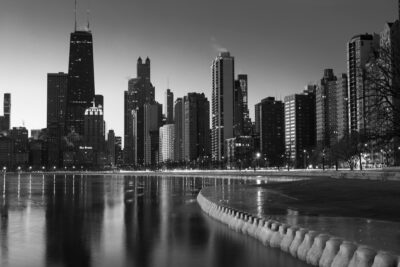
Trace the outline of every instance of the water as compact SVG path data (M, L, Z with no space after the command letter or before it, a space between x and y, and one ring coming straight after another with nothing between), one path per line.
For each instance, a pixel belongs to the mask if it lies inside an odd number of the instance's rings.
M211 187L204 190L203 194L212 201L217 202L223 205L246 211L259 217L270 218L289 225L302 227L322 232L361 244L367 245L376 249L390 251L400 256L400 223L393 221L375 220L366 218L350 217L332 217L322 216L316 213L312 216L305 214L300 210L296 210L280 203L285 203L285 200L292 197L282 193L256 186L246 186L234 184L227 184L223 183L219 186ZM270 182L269 177L255 181L257 183Z
M255 240L232 231L202 213L196 201L197 191L204 186L217 186L224 184L253 183L245 180L173 177L139 177L110 175L100 176L70 175L35 175L23 174L0 177L0 266L138 266L142 267L153 266L266 266L288 266L299 267L307 265L278 250L265 247Z

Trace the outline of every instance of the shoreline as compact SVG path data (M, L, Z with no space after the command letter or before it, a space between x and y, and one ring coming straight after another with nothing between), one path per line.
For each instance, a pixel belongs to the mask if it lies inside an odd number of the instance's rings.
M288 171L266 170L258 170L254 172L253 170L242 171L232 170L209 170L167 171L86 171L53 171L43 172L39 171L35 172L6 172L9 174L28 174L51 175L57 174L62 175L77 175L122 175L145 176L201 176L207 178L234 178L251 179L255 178L260 179L267 177L290 177L315 178L351 179L390 181L400 181L400 168L394 168L392 169L373 169L360 171L356 170L352 171L348 170L324 170L292 170Z

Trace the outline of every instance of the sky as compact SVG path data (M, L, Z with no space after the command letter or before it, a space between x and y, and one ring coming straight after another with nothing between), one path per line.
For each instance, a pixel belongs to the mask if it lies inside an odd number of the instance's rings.
M316 82L322 77L324 68L333 68L336 74L346 72L346 44L352 36L363 33L381 32L385 23L397 20L397 0L249 0L245 1L217 0L78 0L78 25L86 25L88 9L94 42L95 93L104 95L104 110L107 130L114 129L117 135L123 135L123 92L128 88L128 79L136 77L136 61L139 56L151 58L151 79L156 89L156 100L163 104L165 91L168 84L176 97L181 97L189 92L204 92L211 103L211 63L221 49L228 49L235 58L235 74L248 74L249 113L254 117L254 105L265 97L273 96L283 100L284 96L302 91L305 85ZM24 126L30 129L46 128L47 73L68 72L69 37L74 27L74 0L0 0L0 94L8 92L12 94L11 127Z

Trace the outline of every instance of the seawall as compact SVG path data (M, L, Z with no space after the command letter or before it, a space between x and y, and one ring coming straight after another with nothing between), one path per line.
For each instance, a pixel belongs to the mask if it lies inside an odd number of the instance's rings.
M265 245L281 250L300 260L304 261L312 266L333 267L400 267L400 256L393 253L373 249L373 248L342 239L337 237L307 229L295 227L272 220L256 217L251 214L212 202L203 195L201 190L197 197L197 201L203 211L214 219L224 224L228 227L233 230L252 237Z

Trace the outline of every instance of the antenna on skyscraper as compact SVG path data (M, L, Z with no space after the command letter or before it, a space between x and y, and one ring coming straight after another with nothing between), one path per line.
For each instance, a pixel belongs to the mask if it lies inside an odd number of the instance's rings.
M75 0L74 13L75 19L74 30L77 31L77 0Z
M89 32L90 28L90 10L89 9L86 11L87 15L87 29Z
M89 32L90 28L90 9L91 7L90 0L88 0L88 8L86 12L87 14L87 29Z

